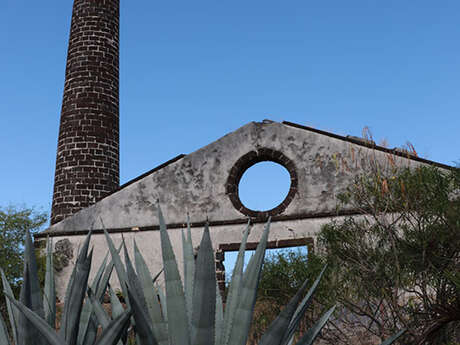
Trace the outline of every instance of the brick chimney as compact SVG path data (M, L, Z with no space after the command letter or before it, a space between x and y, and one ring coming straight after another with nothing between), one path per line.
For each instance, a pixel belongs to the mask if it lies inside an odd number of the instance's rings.
M60 123L52 206L51 224L54 224L101 199L119 186L119 0L74 0L66 68L65 81Z

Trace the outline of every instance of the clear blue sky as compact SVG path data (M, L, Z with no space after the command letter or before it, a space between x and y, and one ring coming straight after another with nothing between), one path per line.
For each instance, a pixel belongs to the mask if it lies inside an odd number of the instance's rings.
M460 24L460 4L459 0L431 1L267 1L173 1L121 0L121 98L121 183L125 182L181 153L190 153L249 122L267 118L278 121L286 120L341 134L360 135L363 127L368 125L377 141L386 138L392 148L411 141L422 157L448 164L460 160L459 139L460 117ZM50 210L59 119L72 5L72 0L1 0L0 5L0 153L0 205L24 204Z

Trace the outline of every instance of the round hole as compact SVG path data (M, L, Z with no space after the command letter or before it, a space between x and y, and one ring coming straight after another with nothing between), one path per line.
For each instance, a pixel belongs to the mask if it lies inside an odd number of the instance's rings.
M238 187L239 195L242 204L248 209L256 211L267 211L273 209L283 202L289 192L291 184L291 179L288 170L280 164L270 161L264 161L255 164L248 168L243 174Z

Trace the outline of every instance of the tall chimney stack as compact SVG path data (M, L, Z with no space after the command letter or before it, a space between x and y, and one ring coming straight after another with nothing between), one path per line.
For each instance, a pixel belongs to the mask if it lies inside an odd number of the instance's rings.
M119 186L119 0L74 0L66 68L65 81L59 132L51 218L52 225L101 199Z

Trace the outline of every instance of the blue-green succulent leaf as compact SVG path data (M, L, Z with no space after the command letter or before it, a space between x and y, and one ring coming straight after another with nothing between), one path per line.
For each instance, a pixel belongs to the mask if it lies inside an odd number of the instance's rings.
M131 293L131 289L128 289L128 296L131 302L133 312L133 316L135 320L137 338L141 344L138 345L157 345L158 343L154 334L153 334L149 318L148 317L148 313L142 308L136 295Z
M118 343L122 335L125 333L128 326L131 315L131 310L126 310L123 314L119 316L114 320L105 328L100 337L94 345L112 345Z
M45 276L44 294L43 301L44 312L45 318L51 327L55 327L56 313L56 296L54 274L54 269L52 249L52 241L49 237L47 240L46 269Z
M92 313L91 312L89 324L83 337L82 345L93 345L95 342L97 334L98 324L94 314Z
M17 337L17 329L18 311L12 304L8 298L6 298L6 302L10 325L12 332L13 339L15 344L18 344ZM8 295L13 296L13 293L10 285L3 270L3 269L0 268L0 272L2 277L3 290L4 296Z
M310 329L306 332L296 344L297 345L312 345L315 340L326 323L329 319L334 310L335 310L336 306L334 306L326 312Z
M85 301L81 312L80 318L79 331L77 340L77 344L79 345L83 345L85 341L85 336L87 333L90 326L91 318L93 311L92 313L92 308L91 304L87 301Z
M20 314L24 315L35 329L37 330L48 343L50 345L62 345L66 344L63 338L58 335L53 328L51 328L45 320L25 306L20 302L15 300L13 296L6 294L6 296L11 303L16 307Z
M246 226L240 246L235 266L232 273L232 278L229 286L229 290L227 298L222 331L221 342L216 345L223 345L227 344L228 340L233 324L236 313L236 311L241 293L242 284L243 280L243 272L245 251L250 228L250 221L248 220L247 226Z
M92 281L91 286L92 291L95 293L98 291L98 288L101 283L103 275L107 265L107 263L109 252L107 252L102 262L99 267L97 272Z
M128 296L127 286L128 282L128 277L125 269L119 254L115 247L113 242L110 236L104 227L104 232L109 249L112 257L112 261L116 270L122 291L124 296ZM130 307L130 303L129 299L126 299L129 308Z
M4 345L8 345L9 344L9 340L8 335L7 328L3 319L2 315L0 313L0 344Z
M195 271L193 301L192 324L192 345L211 344L215 341L215 323L216 301L216 291L215 258L210 237L208 224L206 224L204 230L197 258L197 263Z
M102 301L105 293L109 284L110 278L114 267L114 263L112 258L111 260L106 268L103 276L98 286L95 294L98 300ZM117 250L117 253L120 253L122 247L122 243Z
M287 345L294 335L295 332L309 305L310 305L314 294L316 290L318 285L322 278L327 267L326 264L317 278L299 305L289 325L288 331L282 343Z
M191 330L192 320L193 296L194 283L195 271L195 260L193 251L193 247L191 235L191 229L189 216L187 216L187 235L185 238L183 230L182 233L182 247L183 251L184 273L184 291L186 303L187 311L187 315L189 319L189 326Z
M180 275L174 253L166 228L165 222L159 206L158 207L158 214L160 225L160 232L162 255L164 267L167 308L168 325L174 325L174 331L169 330L170 341L172 344L179 345L190 345L189 333L190 334L188 319L186 311L186 306L184 293Z
M270 325L262 337L259 343L261 345L277 345L282 344L283 339L286 337L291 319L295 312L298 304L302 297L307 287L307 281L306 279L297 292L295 296L293 296L287 305L283 309L278 316Z
M215 326L215 343L213 344L221 344L224 326L223 305L221 293L218 285L216 281L216 305Z
M168 344L168 340L167 325L162 315L160 302L159 302L157 294L154 287L154 280L156 280L161 272L158 273L154 279L151 278L151 274L139 249L135 240L134 241L135 265L138 276L141 283L149 314L152 321L152 328L157 340L160 345Z
M229 335L228 344L231 345L237 345L246 344L251 324L254 307L256 299L257 290L264 259L265 251L268 239L270 224L270 218L266 225L263 233L254 255L251 258L243 277L243 281L240 300L236 312L232 328Z
M93 250L88 254L89 243L91 235L91 231L87 237L77 259L74 269L75 274L70 288L66 297L61 324L60 334L66 341L68 345L76 345L79 331L79 323L85 295L88 283L88 279L91 266Z

